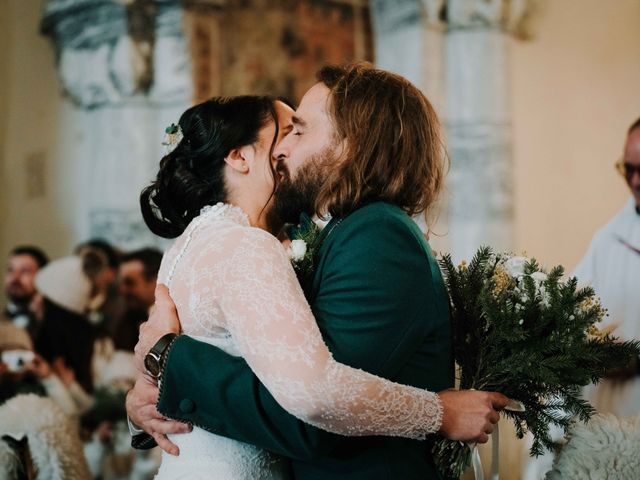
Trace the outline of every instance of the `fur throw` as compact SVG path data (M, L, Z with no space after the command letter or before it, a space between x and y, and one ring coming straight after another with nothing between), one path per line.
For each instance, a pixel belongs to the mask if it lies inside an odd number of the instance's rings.
M78 428L60 408L50 399L32 394L16 396L0 406L0 437L9 436L17 440L27 436L31 459L37 473L36 480L59 480L72 479L83 480L91 478L83 452L83 446L78 433ZM4 446L0 446L0 478L15 478L15 462L3 461L12 459L11 454L4 448L7 444L3 441Z
M568 441L557 456L552 469L546 476L546 480L628 480L640 478L640 415L626 419L620 419L610 414L601 414L593 417L587 424L577 423L571 430L568 437Z

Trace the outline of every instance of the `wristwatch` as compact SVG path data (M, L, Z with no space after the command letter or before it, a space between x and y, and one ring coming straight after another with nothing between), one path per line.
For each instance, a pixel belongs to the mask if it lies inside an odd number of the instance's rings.
M159 378L164 361L164 358L167 352L169 346L178 335L174 333L168 333L161 337L150 350L146 355L144 359L144 365L148 374L155 379Z

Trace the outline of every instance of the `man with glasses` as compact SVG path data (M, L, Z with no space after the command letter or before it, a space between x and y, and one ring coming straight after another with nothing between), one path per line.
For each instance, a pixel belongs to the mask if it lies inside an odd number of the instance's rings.
M623 176L632 195L621 211L596 233L586 254L577 267L574 274L580 282L591 284L610 315L603 322L602 329L623 340L640 339L640 117L628 130L623 156L616 166L619 172ZM638 359L630 359L629 367L610 373L609 377L596 386L588 386L585 395L599 411L612 413L622 417L630 416L640 412L640 380Z

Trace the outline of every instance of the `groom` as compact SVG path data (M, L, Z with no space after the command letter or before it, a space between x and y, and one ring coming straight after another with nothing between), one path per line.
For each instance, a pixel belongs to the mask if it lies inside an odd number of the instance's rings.
M315 255L315 270L305 292L326 343L338 361L399 382L438 392L443 405L442 436L463 441L486 442L506 398L499 394L474 391L446 391L455 385L447 294L436 262L421 233L409 216L430 208L440 190L444 174L444 160L437 116L423 94L402 77L361 64L344 67L326 67L319 72L318 83L305 94L284 139L275 150L279 184L275 196L275 211L285 222L296 222L300 212L330 214L332 219L320 235L321 244ZM166 434L188 431L187 422L234 439L253 444L290 459L294 479L416 479L439 478L429 452L429 443L393 437L341 437L302 423L279 406L241 358L231 356L213 346L182 336L167 335L180 332L174 305L160 287L153 316L142 328L136 354L139 365L150 352L159 361L162 392L142 378L127 396L127 410L132 421L148 432L134 438L134 443L143 448L156 442L164 449L177 455L177 447L166 438ZM164 420L165 416L181 422Z

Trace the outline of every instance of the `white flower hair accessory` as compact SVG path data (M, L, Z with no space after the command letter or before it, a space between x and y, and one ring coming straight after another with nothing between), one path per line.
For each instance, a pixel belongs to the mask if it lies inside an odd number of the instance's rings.
M165 149L167 155L173 151L183 138L183 133L180 125L173 123L165 129L165 134L162 143Z

